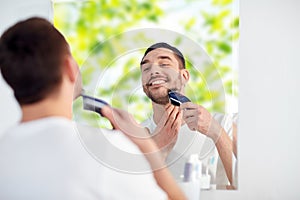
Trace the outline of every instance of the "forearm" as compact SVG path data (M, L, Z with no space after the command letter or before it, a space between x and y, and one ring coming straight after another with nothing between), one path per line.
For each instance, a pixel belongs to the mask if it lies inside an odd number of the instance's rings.
M155 143L151 140L147 140L145 141L144 141L143 145L138 145L140 149L144 154L150 165L154 175L154 177L157 183L167 194L170 200L171 199L182 199L186 199L185 195L184 194L177 184L175 180L169 171L164 162L164 159L157 147Z
M152 138L156 144L162 156L163 156L163 160L165 161L170 152L173 148L175 144L176 140L174 141L164 141L164 138L159 137L163 134L159 134L154 133L154 137L152 137ZM164 134L166 133L162 133Z
M233 123L233 131L232 129L233 133L232 131L233 145L233 152L236 158L237 158L237 127L235 123Z
M219 137L214 139L215 144L222 162L225 169L226 175L231 185L232 183L232 161L233 145L232 141L222 127Z
M186 197L178 185L168 169L167 167L157 170L154 171L154 176L158 184L168 195L169 199L176 200L183 200L187 199Z

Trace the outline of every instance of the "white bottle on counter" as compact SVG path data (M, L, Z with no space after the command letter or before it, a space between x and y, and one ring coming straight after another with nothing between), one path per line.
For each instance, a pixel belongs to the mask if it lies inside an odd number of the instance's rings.
M201 179L201 189L207 190L211 189L211 184L210 186L211 179L211 175L209 173L209 167L211 164L212 159L214 159L214 157L210 157L208 160L207 167L206 165L206 170L205 174L202 174Z
M200 177L201 179L202 171L202 163L199 159L199 158L198 154L191 154L188 160L185 164L184 173L184 177L183 181L185 182L194 181L199 181Z
M194 163L192 157L190 156L188 160L185 164L184 169L184 173L183 182L190 182L195 180L194 169Z
M185 164L183 182L180 182L179 185L186 195L189 200L199 200L200 198L200 192L201 185L200 180L198 177L200 176L201 178L202 170L202 164L199 158L198 154L191 154L189 158Z
M201 180L202 174L202 163L200 159L199 158L198 154L194 154L198 157L193 158L195 159L195 164L194 168L195 172L195 176L197 180Z

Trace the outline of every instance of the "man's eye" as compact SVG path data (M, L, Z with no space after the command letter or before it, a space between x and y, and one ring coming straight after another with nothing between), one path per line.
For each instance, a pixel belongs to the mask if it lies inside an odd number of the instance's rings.
M170 65L167 63L163 63L159 65L162 67L165 67Z
M149 70L151 68L149 67L144 67L143 72L144 70L144 72Z

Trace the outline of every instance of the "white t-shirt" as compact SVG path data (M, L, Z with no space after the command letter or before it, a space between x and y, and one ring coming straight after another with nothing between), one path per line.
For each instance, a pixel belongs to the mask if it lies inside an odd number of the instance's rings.
M220 186L228 185L228 181L224 167L219 157L218 152L213 141L209 138L204 135L196 131L191 131L185 123L180 129L177 140L173 148L170 153L167 157L166 162L169 168L176 180L181 181L184 171L184 167L185 163L188 159L191 154L198 154L203 166L202 173L206 170L206 167L208 167L211 178L211 183ZM221 125L228 134L231 139L232 137L232 124L237 121L237 114L232 115L226 114L228 115L218 114L219 113L212 115ZM148 119L142 123L143 126L148 128L152 134L156 127L155 123L152 115L152 118ZM233 159L233 166L235 166L235 159ZM233 168L233 173L235 171ZM235 177L235 175L232 176Z
M108 157L108 162L117 160L117 163L131 162L118 157L112 157L109 151L107 140L103 140L104 137L117 144L122 144L129 146L137 152L141 153L135 145L119 132L80 126L69 120L64 118L54 117L50 117L20 124L6 132L0 139L0 199L11 200L24 199L37 200L76 200L123 199L167 199L166 195L156 183L152 173L136 174L122 172L105 163ZM148 163L144 157L140 162L149 167ZM101 155L97 157L97 152L93 152L98 150ZM104 161L97 160L97 158L104 158Z

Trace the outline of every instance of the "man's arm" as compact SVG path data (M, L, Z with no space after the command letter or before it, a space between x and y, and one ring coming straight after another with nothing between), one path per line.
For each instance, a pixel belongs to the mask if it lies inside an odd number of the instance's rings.
M155 142L151 138L146 129L142 127L138 124L136 122L130 114L124 111L116 109L107 106L102 109L102 115L109 119L114 128L119 130L123 132L133 143L135 143L144 154L150 165L153 172L154 177L157 183L168 195L169 199L176 200L176 199L181 200L185 200L186 198L184 194L169 171L164 162L164 159L159 150Z
M165 111L154 131L152 134L152 138L153 138L164 157L165 159L167 156L174 146L177 140L178 135L182 120L182 113L179 108L179 107L168 104L165 109Z
M225 169L227 177L231 185L233 184L233 174L232 170L233 164L233 158L232 160L233 154L236 160L237 156L237 139L236 132L237 128L235 123L232 123L232 139L231 139L226 131L221 126L218 122L213 119L211 120L214 120L215 125L211 125L213 126L220 127L219 136L217 130L217 128L215 133L209 133L216 146L218 152L221 160Z
M221 132L219 137L213 140L215 144L220 157L226 172L227 177L231 185L233 183L232 166L233 145L231 140L228 135L223 128L219 131Z
M232 140L233 144L233 152L236 158L237 158L237 126L234 122L233 124L232 135L233 140L232 138L233 142Z
M171 174L169 170L165 165L163 156L162 156L153 140L148 140L143 142L143 145L138 145L140 149L144 154L146 158L150 164L155 179L158 185L168 194L168 198L171 200L176 200L174 199L182 200L186 199L185 195L184 194L180 188Z
M222 161L228 179L231 185L233 183L232 180L233 179L232 174L232 156L234 152L233 149L233 143L226 132L221 126L211 115L205 108L199 105L194 104L190 102L188 102L181 105L181 109L183 110L183 117L189 128L194 131L197 131L211 138L214 142L218 151L220 157Z

